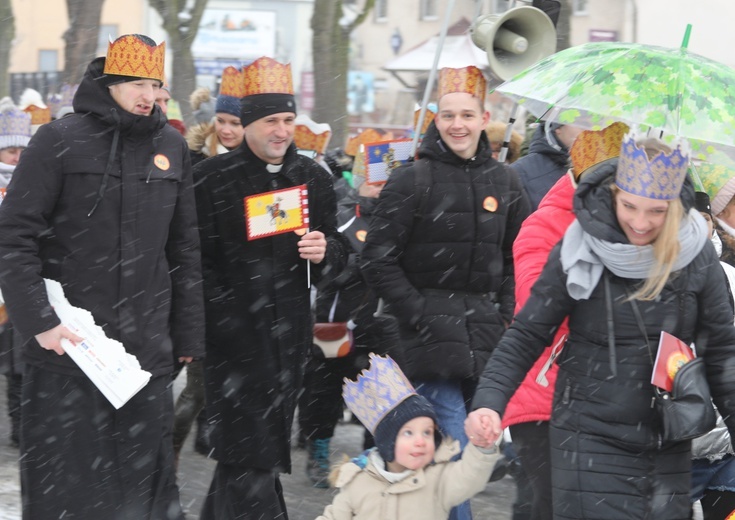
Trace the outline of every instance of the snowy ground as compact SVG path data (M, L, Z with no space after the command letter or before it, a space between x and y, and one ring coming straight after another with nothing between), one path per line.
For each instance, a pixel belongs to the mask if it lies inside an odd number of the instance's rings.
M290 520L314 520L332 500L336 489L314 489L305 474L306 455L303 450L293 449L292 454L293 474L281 476ZM21 520L20 489L17 466L18 450L10 445L9 436L10 427L6 409L6 378L0 375L0 520ZM191 434L181 454L178 480L182 504L187 512L187 520L197 520L208 489L215 462L193 451L193 439ZM475 520L511 520L511 506L515 493L515 485L509 476L489 486L472 500ZM338 460L344 454L354 455L360 451L362 436L362 428L352 424L339 424L331 446L332 461ZM181 390L185 377L183 373L174 386L175 393Z
M17 520L21 518L20 497L20 484L18 475L17 464L18 450L10 446L6 434L0 440L0 520ZM5 426L7 416L4 414L0 422ZM8 427L0 427L0 431L6 432ZM5 397L4 384L1 396ZM4 413L5 408L4 405L2 408Z

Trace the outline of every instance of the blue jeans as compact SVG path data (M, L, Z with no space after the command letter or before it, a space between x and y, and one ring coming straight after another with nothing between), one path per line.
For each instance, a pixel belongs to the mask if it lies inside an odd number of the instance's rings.
M443 436L458 440L463 450L468 441L464 429L464 422L467 416L461 384L457 381L413 381L416 391L430 402L437 415L439 428ZM450 511L449 520L472 520L471 503L467 501L455 507ZM459 455L454 458L459 459Z
M707 489L721 491L726 491L735 492L735 457L731 455L726 455L720 460L712 462L706 459L692 459L692 485L691 498L693 502L701 499Z

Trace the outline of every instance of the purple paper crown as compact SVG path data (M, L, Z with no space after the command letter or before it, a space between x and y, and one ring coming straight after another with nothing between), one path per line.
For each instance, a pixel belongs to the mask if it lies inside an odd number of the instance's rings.
M629 132L624 138L619 159L615 181L618 187L631 194L659 200L672 200L679 197L687 173L689 162L689 149L688 144L684 139L674 144L674 150L668 155L662 151L649 161L645 148L638 145L635 132Z
M407 398L416 394L414 388L395 362L389 357L380 357L374 354L370 354L370 367L359 374L356 381L352 381L346 378L343 390L343 395L346 405L370 432L374 433L377 426L387 414Z
M54 115L59 118L59 112L63 111L66 112L73 112L73 100L76 93L79 87L79 84L63 84L60 89L61 99L59 109Z
M50 110L52 118L56 118L61 106L62 97L61 94L56 93L54 94L49 94L47 97L46 103Z
M32 134L31 125L31 115L21 110L13 104L11 98L4 98L0 100L0 149L12 147L27 147Z

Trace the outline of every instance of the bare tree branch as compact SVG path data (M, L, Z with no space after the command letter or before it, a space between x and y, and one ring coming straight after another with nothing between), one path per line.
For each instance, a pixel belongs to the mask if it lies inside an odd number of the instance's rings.
M346 32L349 34L365 21L367 17L374 7L375 3L375 0L366 0L365 6L364 6L362 11L348 27L347 25Z

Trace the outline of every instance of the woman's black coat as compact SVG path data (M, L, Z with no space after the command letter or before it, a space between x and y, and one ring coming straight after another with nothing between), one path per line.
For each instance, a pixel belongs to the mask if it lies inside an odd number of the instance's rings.
M627 296L635 291L642 281L619 278L609 273L610 294L606 294L602 279L587 300L576 301L570 297L565 286L567 277L560 263L560 244L553 251L527 302L495 350L478 385L472 408L487 407L502 414L510 397L545 346L550 343L559 324L568 314L570 333L561 356L551 419L551 436L555 518L633 519L688 518L689 442L662 446L660 421L652 406L654 391L650 381L660 334L664 330L688 343L695 342L698 355L705 359L712 396L727 422L731 435L735 432L735 336L724 274L710 241L689 265L673 274L658 299L648 302L636 301L648 336L644 338ZM586 176L575 195L575 211L586 232L612 242L628 242L616 221L609 188L612 178L610 169ZM616 355L614 360L610 355L607 312L611 308ZM693 191L688 180L681 198L688 210L693 201ZM658 498L663 488L666 500Z

